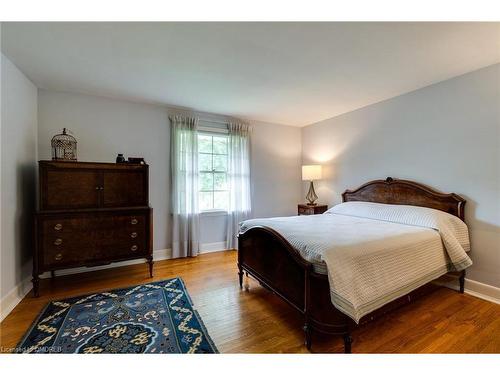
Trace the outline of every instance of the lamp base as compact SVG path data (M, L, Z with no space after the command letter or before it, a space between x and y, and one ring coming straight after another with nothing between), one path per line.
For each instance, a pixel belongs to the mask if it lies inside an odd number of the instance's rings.
M318 197L315 192L313 182L314 181L310 181L310 185L309 190L306 196L307 201L308 201L307 205L314 206L316 205L315 201L319 198Z

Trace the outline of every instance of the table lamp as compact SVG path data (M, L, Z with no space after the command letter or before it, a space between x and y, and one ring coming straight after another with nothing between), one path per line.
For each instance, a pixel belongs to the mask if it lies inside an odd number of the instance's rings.
M315 201L319 198L318 197L315 192L313 182L315 180L322 179L322 169L321 165L302 165L302 181L310 181L310 185L309 190L306 196L308 202L307 204L312 206L316 205Z

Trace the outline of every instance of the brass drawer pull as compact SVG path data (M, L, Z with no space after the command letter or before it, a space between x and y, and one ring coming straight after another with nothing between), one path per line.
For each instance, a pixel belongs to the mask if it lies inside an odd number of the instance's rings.
M134 218L131 220L131 224L134 225L138 223L138 220Z
M135 252L138 248L138 246L137 245L133 245L131 248L131 251Z
M56 254L54 258L56 261L60 261L62 259L62 255L63 254L60 253Z
M132 232L130 236L132 237L130 238L136 238L137 236L137 232Z
M63 240L60 238L58 238L54 241L54 245L59 246L61 243L62 245Z
M62 229L62 224L58 223L54 226L54 230L58 231Z

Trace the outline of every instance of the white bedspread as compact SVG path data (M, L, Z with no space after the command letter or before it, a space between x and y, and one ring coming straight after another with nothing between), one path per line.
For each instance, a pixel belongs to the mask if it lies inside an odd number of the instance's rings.
M287 217L248 220L241 223L240 233L259 225L270 227L286 238L301 254L305 259L313 263L319 272L322 262L326 263L330 285L332 303L340 310L358 322L363 316L419 287L451 270L461 270L471 265L472 261L466 253L470 247L467 227L460 219L440 211L421 207L360 202L348 202L336 206L322 215Z

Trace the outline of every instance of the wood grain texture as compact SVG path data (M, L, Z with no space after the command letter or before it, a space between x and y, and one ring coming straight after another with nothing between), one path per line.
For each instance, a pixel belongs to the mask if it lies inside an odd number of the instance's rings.
M342 194L343 202L356 201L372 202L390 204L400 204L426 207L432 208L446 212L458 217L464 221L464 215L465 199L454 193L443 193L425 185L417 182L388 177L384 180L375 180L368 182L353 190L347 190Z
M35 215L34 234L35 245L33 257L33 282L35 294L37 294L40 274L46 271L84 266L100 265L130 259L146 258L150 265L150 272L152 272L152 209L148 207L149 166L144 164L118 163L98 163L39 161L39 196L40 208Z
M303 346L302 315L286 303L251 279L247 280L250 288L240 291L237 278L236 251L226 251L201 255L196 258L187 258L156 262L155 277L151 280L146 273L147 265L142 264L49 279L41 280L42 297L27 296L0 325L0 344L3 352L16 345L46 303L52 300L134 285L179 276L183 278L195 305L221 353L306 353L307 349ZM354 343L352 349L354 353L500 353L500 306L477 298L444 288L440 288L411 304L400 308L352 332ZM322 336L315 333L313 352L339 353L343 351L343 342L340 336Z
M145 164L115 163L61 162L41 160L39 164L39 193L40 211L55 210L91 209L130 207L148 207L149 166Z
M321 214L327 211L329 206L325 205L315 205L313 206L305 204L298 204L298 215L312 215Z

